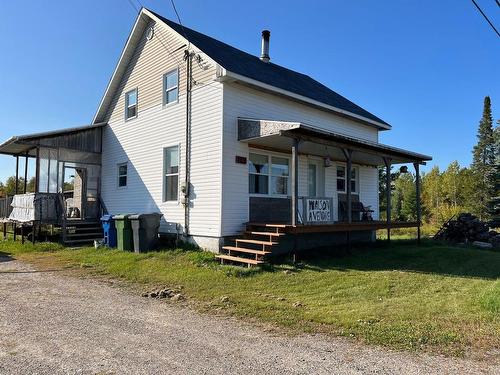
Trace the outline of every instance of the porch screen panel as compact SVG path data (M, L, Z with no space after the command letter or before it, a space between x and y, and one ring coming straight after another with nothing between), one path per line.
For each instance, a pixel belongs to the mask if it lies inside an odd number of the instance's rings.
M49 171L49 163L50 153L49 149L45 148L40 148L39 153L39 177L38 192L44 193L48 193Z
M58 170L57 151L50 148L49 153L49 158L48 181L48 192L51 193L57 193L58 191Z

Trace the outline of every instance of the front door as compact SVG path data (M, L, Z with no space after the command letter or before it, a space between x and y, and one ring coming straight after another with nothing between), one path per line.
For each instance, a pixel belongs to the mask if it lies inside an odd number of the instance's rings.
M66 205L66 215L68 219L85 219L86 203L86 172L85 168L64 167L63 179L63 193Z

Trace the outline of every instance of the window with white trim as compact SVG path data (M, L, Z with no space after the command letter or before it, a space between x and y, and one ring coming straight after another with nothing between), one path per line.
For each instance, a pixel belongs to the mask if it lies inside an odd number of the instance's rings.
M133 89L135 90L128 91L125 95L125 118L126 120L131 119L137 117L137 111L138 93L137 89Z
M284 157L272 156L253 153L250 153L249 158L249 194L275 195L282 196L288 194L289 174L289 159Z
M271 156L271 195L287 195L288 193L289 162L287 158Z
M163 76L163 104L165 105L170 103L177 102L178 98L178 82L179 80L178 69L173 70L167 73Z
M178 201L179 179L179 146L172 146L164 149L164 201Z
M337 169L336 173L337 177L337 191L340 192L346 192L346 167L344 166L337 165ZM358 191L358 170L356 167L352 167L351 170L351 176L350 180L351 186L351 192L353 193L357 193Z
M124 163L122 163L118 164L118 187L125 187L127 186L128 168L128 163L126 162Z

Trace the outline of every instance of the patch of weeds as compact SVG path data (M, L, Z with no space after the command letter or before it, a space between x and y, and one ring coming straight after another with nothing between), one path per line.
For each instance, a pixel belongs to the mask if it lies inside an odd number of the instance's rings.
M263 269L262 269L258 267L244 268L240 266L222 265L218 267L229 277L233 277L240 278L254 276L263 272Z
M491 288L485 291L479 298L479 303L481 307L485 310L496 314L500 313L500 281L496 281L491 287Z
M3 251L14 254L32 253L41 252L55 252L60 251L66 249L61 244L53 242L37 242L34 244L30 242L26 242L23 244L19 241L8 240L6 241L0 242L0 251Z
M213 253L212 255L212 253L199 250L193 251L195 250L190 250L190 251L186 253L186 258L193 264L200 267L213 266L217 264L216 260Z

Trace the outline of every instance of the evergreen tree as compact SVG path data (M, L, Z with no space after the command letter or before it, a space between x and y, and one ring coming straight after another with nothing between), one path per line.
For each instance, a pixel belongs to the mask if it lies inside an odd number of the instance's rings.
M473 161L472 168L480 168L486 166L492 166L494 162L495 158L494 138L493 121L491 109L491 101L489 96L485 96L484 101L483 114L479 124L478 135L477 133L478 143L474 146L473 153Z
M490 204L491 210L491 215L496 227L500 227L500 120L497 120L497 125L494 130L494 150L495 156L494 179L494 187L493 196Z
M494 195L495 185L495 148L493 124L491 109L491 103L490 99L487 95L484 100L483 114L480 122L477 136L478 141L473 150L473 162L471 168L475 176L475 191L474 195L476 206L475 213L482 219L488 218L492 212L492 199Z

